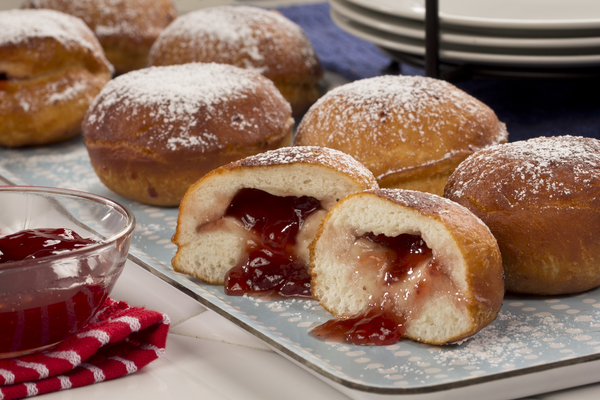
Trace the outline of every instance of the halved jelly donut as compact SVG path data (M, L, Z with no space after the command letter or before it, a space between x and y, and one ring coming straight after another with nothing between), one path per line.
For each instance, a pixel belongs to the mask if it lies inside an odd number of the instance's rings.
M343 340L356 344L390 344L402 337L433 344L443 344L461 340L475 333L493 321L501 307L504 294L503 271L498 245L487 227L466 208L435 195L422 192L393 189L377 189L351 195L340 201L324 219L310 248L310 273L312 277L312 295L337 318L313 329L312 334L325 339Z
M307 271L309 259L308 246L313 239L322 218L337 201L349 194L378 187L373 174L350 156L335 150L316 147L287 147L252 156L226 165L209 173L190 188L181 202L176 233L172 240L179 248L172 262L174 269L214 284L224 284L226 293L233 295L272 292L285 296L310 296L310 277Z

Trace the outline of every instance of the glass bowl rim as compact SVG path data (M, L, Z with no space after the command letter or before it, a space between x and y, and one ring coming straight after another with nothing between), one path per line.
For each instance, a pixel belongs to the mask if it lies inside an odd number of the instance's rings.
M46 256L37 259L33 259L0 263L0 273L17 269L22 272L23 268L29 269L50 264L54 261L68 258L77 257L113 244L122 238L131 235L135 227L136 223L135 215L126 207L115 201L99 195L77 190L51 187L37 186L21 186L9 185L7 186L0 186L0 193L5 192L20 193L37 193L42 194L47 193L64 197L73 197L88 200L105 205L116 210L125 216L127 222L123 228L116 233L91 245L76 249L71 250L67 253ZM86 224L80 224L89 228Z

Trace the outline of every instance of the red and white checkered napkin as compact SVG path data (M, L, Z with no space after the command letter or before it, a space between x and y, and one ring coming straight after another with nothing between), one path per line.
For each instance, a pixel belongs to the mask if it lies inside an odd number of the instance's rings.
M170 322L166 315L158 312L130 306L124 302L119 302L108 298L96 318L72 338L44 351L15 358L0 360L0 400L17 399L86 385L112 379L133 373L164 354Z

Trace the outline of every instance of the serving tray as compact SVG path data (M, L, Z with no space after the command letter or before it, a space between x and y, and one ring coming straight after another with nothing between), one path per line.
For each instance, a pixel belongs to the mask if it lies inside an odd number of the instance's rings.
M131 258L136 263L259 338L281 354L355 399L393 398L450 399L485 393L486 399L508 399L600 381L600 289L572 296L545 297L507 296L497 320L472 338L456 345L432 346L405 340L391 346L367 347L319 341L308 334L311 328L332 318L315 300L293 299L271 299L267 297L235 297L225 295L221 286L213 286L173 271L170 262L177 248L169 241L175 230L178 209L142 205L114 194L99 181L91 166L81 137L64 143L46 147L18 149L0 149L0 177L7 183L22 185L51 186L86 191L110 198L129 208L136 215L137 225L132 238Z

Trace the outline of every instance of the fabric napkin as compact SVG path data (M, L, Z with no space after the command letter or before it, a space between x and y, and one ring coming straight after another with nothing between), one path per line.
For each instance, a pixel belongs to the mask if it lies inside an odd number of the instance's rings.
M10 359L0 360L0 400L16 399L61 390L83 386L112 379L133 373L164 354L170 322L168 316L159 312L136 307L131 307L126 303L107 298L96 318L73 337L44 351Z

